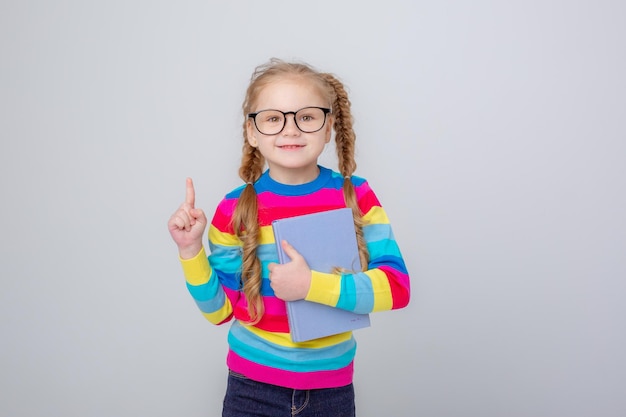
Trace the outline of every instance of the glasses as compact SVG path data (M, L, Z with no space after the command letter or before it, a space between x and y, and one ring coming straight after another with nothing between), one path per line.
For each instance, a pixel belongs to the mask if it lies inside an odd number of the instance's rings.
M259 132L265 135L275 135L280 133L284 128L286 124L287 115L294 114L294 121L299 130L305 133L313 133L321 130L325 123L327 114L331 112L331 109L319 107L307 107L296 111L286 112L270 109L248 114L248 118L253 118L256 127Z

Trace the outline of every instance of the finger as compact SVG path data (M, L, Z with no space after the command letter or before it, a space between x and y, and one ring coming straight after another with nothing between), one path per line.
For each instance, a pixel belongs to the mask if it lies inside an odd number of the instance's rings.
M189 231L192 225L193 225L192 218L189 214L188 212L183 209L179 209L175 214L175 222L178 227L182 230L184 230Z
M189 205L192 209L194 207L195 203L195 192L192 179L187 177L186 182L186 194L185 203Z
M285 240L281 240L281 245L286 254L289 258L293 260L295 257L299 257L300 255L294 247Z
M170 223L170 230L184 230L186 226L185 220L179 215L175 215L171 218Z
M189 210L190 217L191 215L192 224L195 224L196 220L203 224L207 224L206 216L203 210L201 209L197 209L193 208Z

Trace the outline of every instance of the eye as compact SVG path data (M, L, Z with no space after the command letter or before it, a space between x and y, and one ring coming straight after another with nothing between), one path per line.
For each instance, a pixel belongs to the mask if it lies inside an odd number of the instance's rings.
M281 123L283 120L283 116L282 114L275 111L264 111L258 114L261 116L262 123L267 123L274 124Z
M310 122L316 120L316 115L312 112L309 111L299 114L299 120L303 121L304 122Z

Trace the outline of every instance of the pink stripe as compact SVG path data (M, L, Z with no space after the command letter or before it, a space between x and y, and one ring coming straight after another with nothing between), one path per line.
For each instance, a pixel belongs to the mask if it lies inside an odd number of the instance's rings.
M254 363L239 356L235 353L229 350L227 358L227 366L234 372L239 373L253 380L274 385L301 390L340 387L352 383L353 375L353 362L341 369L330 371L322 371L302 373L277 369Z
M357 199L361 199L361 197L368 193L371 193L372 191L370 187L368 182L365 182L358 186L355 186L355 194L356 192Z
M265 306L266 312L270 314L279 316L280 315L286 316L287 314L285 301L280 299L276 297L268 296L263 297Z
M325 188L313 193L302 196L283 196L268 192L259 193L258 198L261 206L266 207L289 207L310 206L315 206L319 205L320 201L324 201L324 205L331 205L336 204L341 205L345 205L342 191L334 189Z

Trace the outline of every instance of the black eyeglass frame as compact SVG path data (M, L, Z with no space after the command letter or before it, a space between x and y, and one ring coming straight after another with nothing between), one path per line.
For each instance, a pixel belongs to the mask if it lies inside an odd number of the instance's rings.
M286 125L287 121L287 115L292 114L294 115L294 122L296 126L301 132L306 133L314 133L319 131L325 126L328 114L332 112L330 108L321 107L313 106L307 106L295 111L283 112L279 110L273 109L266 109L253 113L248 113L248 118L252 118L256 128L261 134L269 136L274 135L280 134L284 129ZM318 109L323 111L324 115L324 121L320 127L321 128L311 131L305 131L297 124L296 113L302 110L309 109L311 108ZM261 131L257 125L256 116L261 113L266 111L275 111L283 114L283 125L281 129L277 132L272 134L267 134Z

